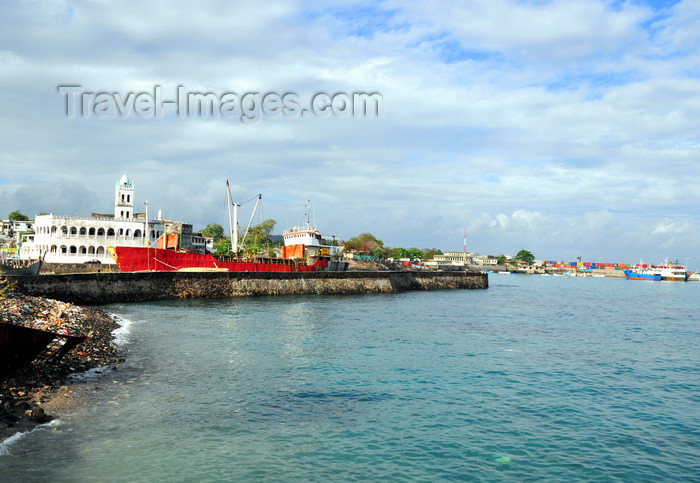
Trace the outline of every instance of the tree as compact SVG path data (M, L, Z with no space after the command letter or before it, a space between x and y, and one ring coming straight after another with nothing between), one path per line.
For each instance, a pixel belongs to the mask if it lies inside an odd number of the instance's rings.
M386 252L383 246L383 242L369 233L364 233L345 241L345 247L346 251L351 251L366 254L370 254L374 250L379 250L383 256Z
M434 248L430 248L432 249L428 249L424 250L424 259L426 260L430 260L434 259L436 255L442 255L443 253L440 249Z
M208 237L212 237L215 243L224 238L225 234L223 227L221 225L214 223L207 225L201 232L202 235Z
M497 264L499 265L503 265L505 264L507 260L505 255L499 255L497 258Z
M526 250L522 249L516 254L515 259L516 260L525 262L529 264L533 263L535 259L534 255L530 252Z
M276 224L276 221L272 219L268 219L257 225L251 227L248 233L248 243L251 245L259 245L270 244L270 234Z
M29 219L26 215L22 214L19 210L15 210L9 214L9 221L29 221Z
M226 255L230 254L232 249L230 239L225 237L226 238L222 238L217 242L215 242L214 247L214 254Z
M424 257L424 252L416 248L412 248L407 251L408 258L411 260L421 259L421 261Z

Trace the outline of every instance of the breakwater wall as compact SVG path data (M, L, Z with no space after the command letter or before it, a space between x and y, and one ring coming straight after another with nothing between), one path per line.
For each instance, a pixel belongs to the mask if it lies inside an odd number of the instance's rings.
M80 273L91 273L114 272L119 272L120 270L116 264L95 264L73 263L45 263L42 265L40 274L57 274Z
M488 289L488 275L480 272L420 272L416 271L354 272L277 273L265 272L174 272L109 273L91 273L21 276L11 277L16 291L27 295L47 297L79 304L92 305L119 302L136 302L165 299L188 298L222 298L239 296L280 295L387 293L416 290L461 289Z

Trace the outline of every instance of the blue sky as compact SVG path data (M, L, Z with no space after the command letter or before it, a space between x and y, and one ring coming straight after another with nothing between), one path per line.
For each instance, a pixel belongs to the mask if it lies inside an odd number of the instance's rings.
M230 179L235 198L242 201L263 193L263 217L277 219L277 231L301 221L306 200L312 200L321 231L348 237L368 231L392 246L461 250L463 229L468 229L468 249L485 254L514 253L525 247L539 258L625 261L678 259L700 269L700 67L700 3L696 1L560 1L290 2L221 2L146 1L136 4L58 0L44 3L9 1L0 6L0 218L17 209L31 215L41 211L72 215L111 211L114 183L126 171L135 183L137 206L148 198L151 210L161 209L166 217L191 222L197 227L225 220L224 181ZM128 117L67 117L57 85L80 84L86 91L120 93L150 91L159 84L169 98L181 84L191 91L297 93L303 104L318 92L379 92L385 100L382 117L275 117L248 124L230 118Z

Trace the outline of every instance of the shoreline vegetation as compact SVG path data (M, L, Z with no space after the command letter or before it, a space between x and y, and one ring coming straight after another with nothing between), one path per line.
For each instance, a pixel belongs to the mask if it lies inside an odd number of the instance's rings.
M97 374L105 369L116 370L118 364L124 360L114 339L113 331L120 327L115 318L98 308L78 306L56 300L29 296L8 291L0 301L0 320L5 323L43 329L51 332L86 336L86 339L57 362L34 362L0 379L0 442L4 442L15 434L29 431L40 425L74 412L84 405L82 391L85 383L72 376L78 376L92 370Z

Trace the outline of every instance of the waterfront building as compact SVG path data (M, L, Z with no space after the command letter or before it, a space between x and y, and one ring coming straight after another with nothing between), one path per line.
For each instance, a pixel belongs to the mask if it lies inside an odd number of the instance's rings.
M469 252L449 252L449 251L442 254L435 255L433 259L425 262L426 267L437 269L443 269L447 267L464 267L470 265L472 262L472 254Z
M23 221L25 220L0 220L0 237L14 238L15 233L22 232L30 232L33 228L33 220Z
M205 236L200 233L192 233L192 250L195 252L205 254L209 253L213 253L214 247L214 238Z
M191 248L192 238L192 225L162 219L159 214L158 219L146 223L145 213L134 213L134 184L125 173L115 185L115 194L114 215L94 213L89 217L75 217L49 214L36 216L34 222L34 233L25 236L20 249L20 259L37 259L43 256L46 263L83 263L91 261L98 261L104 264L116 264L106 248L113 246L152 246L166 232L181 234L180 248Z
M489 266L495 266L498 264L497 257L490 255L480 255L474 254L472 257L472 262L474 265Z

